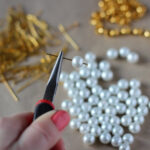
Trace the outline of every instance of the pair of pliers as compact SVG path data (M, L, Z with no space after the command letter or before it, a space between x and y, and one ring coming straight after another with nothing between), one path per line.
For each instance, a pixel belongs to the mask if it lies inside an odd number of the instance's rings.
M45 113L54 109L53 100L56 93L57 88L59 80L60 73L61 71L63 56L63 52L61 51L58 56L55 64L52 70L51 74L47 83L47 85L43 99L38 101L36 104L36 106L34 114L34 120Z

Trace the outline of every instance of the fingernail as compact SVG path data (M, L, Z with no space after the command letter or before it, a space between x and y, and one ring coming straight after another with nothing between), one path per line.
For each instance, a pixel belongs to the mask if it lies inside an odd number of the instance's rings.
M70 116L69 115L66 111L62 110L58 111L51 117L51 119L59 131L62 131L68 124L70 120Z

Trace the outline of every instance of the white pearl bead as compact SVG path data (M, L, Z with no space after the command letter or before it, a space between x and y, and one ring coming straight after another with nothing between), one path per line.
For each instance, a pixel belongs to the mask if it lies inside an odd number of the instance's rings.
M117 113L115 107L110 106L106 108L105 111L106 114L115 115Z
M139 97L138 100L138 104L141 105L147 105L149 101L149 98L146 96L143 95Z
M111 134L110 133L105 131L106 132L104 132L100 135L99 140L102 142L100 143L106 144L110 143L111 139Z
M86 82L82 80L78 80L77 82L76 80L76 86L78 89L82 89L86 87Z
M91 109L91 105L89 103L85 102L81 105L81 110L84 112L89 112Z
M108 49L108 50L106 54L107 57L111 59L116 59L118 56L118 51L116 49L112 48Z
M132 107L128 107L130 108L127 108L126 113L126 115L133 117L136 113L136 108Z
M74 87L74 85L73 81L69 80L66 80L63 85L63 86L65 89L69 89Z
M140 125L137 123L131 123L129 126L129 131L132 133L139 133L141 128L140 129Z
M77 81L80 77L79 73L75 71L74 71L72 72L71 72L69 76L70 80L75 81Z
M128 133L126 133L122 136L124 137L122 138L125 143L132 144L134 142L134 138L132 134Z
M120 123L120 118L116 116L112 116L109 121L110 121L110 122L112 125L117 124L119 125Z
M97 125L98 123L98 119L95 117L91 117L90 119L89 117L88 124L91 125Z
M97 79L90 77L92 78L87 78L86 83L88 87L94 87L97 83L98 82Z
M71 123L69 124L72 129L79 129L79 128L81 124L79 120L80 119L73 119L69 122Z
M114 76L112 71L110 70L105 70L107 71L103 71L101 75L102 79L105 81L111 81L113 79L113 75Z
M120 114L124 114L126 111L126 105L122 103L118 103L116 106L117 113Z
M96 55L94 53L90 52L89 52L85 54L85 59L87 62L94 61L95 61L96 57Z
M94 69L96 69L98 65L96 62L88 62L88 64L87 68L91 70Z
M65 72L61 72L60 77L59 81L60 80L62 82L66 81L68 79L69 75Z
M127 56L127 61L131 63L137 63L139 60L139 55L138 54L134 52L130 52Z
M96 86L92 87L92 93L95 95L100 95L98 94L102 91L102 87L98 85L94 85Z
M110 63L108 61L104 60L100 62L99 65L100 70L105 71L110 69Z
M140 114L138 114L133 117L135 118L133 118L135 123L142 124L144 123L144 116Z
M129 83L131 88L139 88L141 86L141 82L139 80L135 79L131 79Z
M75 56L72 60L72 65L73 67L78 68L82 66L83 64L83 58L79 56Z
M100 98L104 100L107 100L110 96L111 95L109 91L107 90L102 90L100 93Z
M90 76L90 70L86 67L84 66L80 68L79 73L82 78L86 78Z
M118 104L119 100L118 97L112 96L111 95L108 99L108 102L109 104L114 106Z
M119 91L117 95L117 96L121 101L125 101L128 97L128 92L124 91Z
M80 112L78 116L78 119L82 122L88 121L89 117L90 117L88 113L84 112Z
M61 108L65 110L70 110L68 109L72 106L72 102L68 100L64 100L61 104Z
M107 114L101 114L98 118L99 123L101 123L101 124L105 122L109 122L110 118L111 117Z
M119 125L115 125L114 127L113 125L112 132L114 135L119 135L121 136L124 132L124 129L120 126Z
M72 98L75 97L77 97L79 94L79 90L75 88L70 88L68 91L68 96Z
M129 106L133 106L133 107L137 105L137 101L136 98L132 97L129 97L126 101L126 105Z
M129 85L128 80L124 79L120 79L118 82L118 86L119 88L125 90L126 88L127 90Z
M114 95L116 95L119 91L119 87L116 85L114 84L110 86L109 89L110 93Z
M106 100L105 99L103 100L98 103L98 107L103 110L105 110L108 106L108 104Z
M138 98L141 94L142 93L140 89L136 88L132 89L130 89L129 92L130 96L133 97Z
M104 131L111 131L112 130L112 126L109 122L107 123L108 122L103 122L101 125L101 129Z
M101 71L97 69L92 69L91 72L91 76L94 78L100 78L101 74Z
M84 101L83 98L82 98L78 96L76 97L74 97L72 101L73 101L73 103L77 105L81 105Z
M121 47L119 51L119 55L124 58L127 57L128 53L129 55L130 49L127 47Z
M141 106L137 107L137 113L145 116L146 115L147 115L149 111L147 106L143 105L139 105Z
M90 112L91 115L97 117L101 115L102 111L99 107L93 107Z
M79 115L80 111L81 111L79 107L75 105L73 106L71 106L69 110L71 116L75 116Z
M79 95L83 98L88 98L90 94L90 91L86 88L82 89L81 89L79 93Z
M132 120L130 116L125 115L121 117L121 124L126 127L130 125Z
M96 137L100 135L101 133L101 128L97 125L92 125L91 130L90 130L92 135L96 136Z
M96 95L92 95L88 98L88 102L92 105L94 105L98 104L99 100L99 99Z
M111 142L112 146L117 147L119 147L120 146L122 142L122 138L118 135L114 135L111 140Z
M87 133L89 134L85 134L83 137L83 142L86 144L91 145L95 143L95 136L93 134Z
M85 124L81 124L79 129L81 134L84 134L89 133L90 129L90 128L89 124L83 123Z
M130 145L127 143L123 143L119 146L119 150L130 150Z

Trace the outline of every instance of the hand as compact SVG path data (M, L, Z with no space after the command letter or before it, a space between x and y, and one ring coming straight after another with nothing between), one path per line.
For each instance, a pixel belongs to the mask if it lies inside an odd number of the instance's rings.
M33 117L33 113L25 113L13 116L0 119L0 150L65 150L64 146L63 141L61 137L61 132L68 124L70 120L69 114L65 111L59 110L61 111L52 111L45 114L40 117L33 122L32 123Z

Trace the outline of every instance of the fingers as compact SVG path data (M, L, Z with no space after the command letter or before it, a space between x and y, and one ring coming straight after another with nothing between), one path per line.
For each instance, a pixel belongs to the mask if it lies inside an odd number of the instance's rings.
M12 117L1 118L0 121L0 149L4 149L13 143L19 136L22 132L32 121L33 117L33 113L31 112L29 113L23 113L18 115L10 116Z
M28 150L32 150L34 149L39 150L43 149L44 150L48 150L52 148L59 141L60 137L60 131L61 131L66 127L70 120L69 114L67 112L60 110L62 111L52 111L47 113L40 117L31 124L24 132L17 143L16 144L14 149Z
M51 150L65 150L64 143L62 139L60 139L57 143Z

